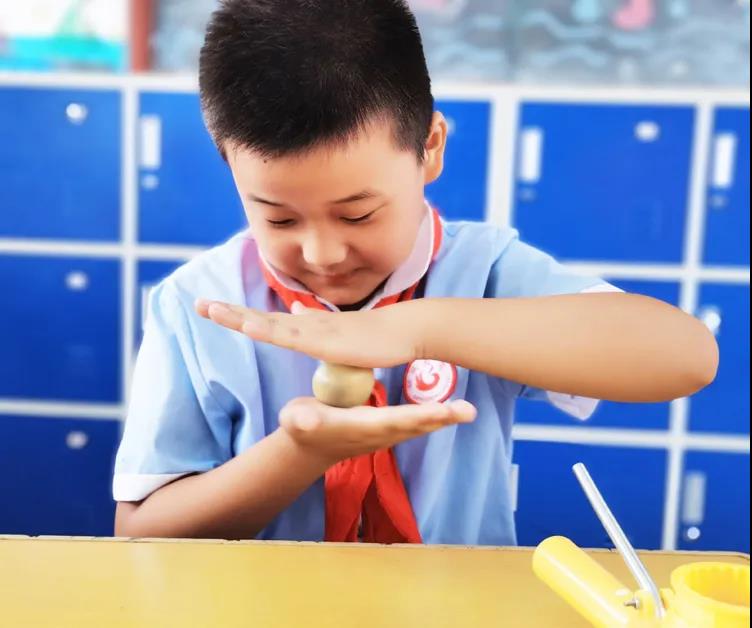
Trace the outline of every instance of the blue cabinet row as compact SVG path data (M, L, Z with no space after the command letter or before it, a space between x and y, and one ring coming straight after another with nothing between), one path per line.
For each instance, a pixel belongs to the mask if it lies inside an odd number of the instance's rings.
M0 534L100 536L111 536L113 532L114 505L111 495L111 483L115 452L120 433L120 421L67 418L45 418L0 415L0 494L2 498L0 509Z
M513 219L525 239L563 259L626 262L679 263L683 257L697 113L694 106L589 103L525 102L520 105L515 180L501 183L512 199ZM0 237L51 238L110 241L119 240L121 184L121 98L118 91L11 88L0 88L0 136L9 139L0 145L0 186L4 191L0 225ZM221 241L244 225L243 211L228 170L205 131L196 93L142 92L140 96L135 140L138 163L138 236L141 242L208 246ZM717 107L710 145L704 261L712 265L749 265L749 108ZM444 175L426 191L430 199L451 219L482 220L489 204L488 181L502 174L490 171L492 105L488 101L438 101L449 122L450 136Z
M712 265L749 265L749 222L750 204L749 181L749 108L720 107L716 109L708 173L692 173L696 112L693 106L661 106L586 104L524 103L521 107L514 203L514 222L527 240L562 259L605 260L615 262L645 262L678 263L683 260L689 191L693 176L705 176L707 188L704 263Z
M120 262L116 260L0 255L0 284L7 293L19 295L0 310L0 397L93 402L118 402L121 397L121 303ZM698 314L714 327L721 350L721 364L716 381L690 400L690 430L700 433L749 434L749 330L750 300L748 286L707 284L701 288ZM625 404L604 402L588 424L597 427L616 427L642 429L667 429L669 425L669 404ZM136 341L140 341L140 325L143 314L143 297L148 289L176 268L180 262L158 261L141 261L138 266L134 318ZM523 400L519 403L517 420L521 423L554 425L571 424L571 419L548 404ZM676 305L679 300L679 285L673 282L617 281L617 285L630 292L648 295Z
M702 452L688 452L685 459L680 512L680 529L678 533L678 547L685 550L722 550L750 552L750 454L729 454Z
M640 548L660 548L666 495L667 452L659 450L519 441L515 445L518 485L516 519L519 544L532 547L549 536L562 534L583 547L611 547L610 541L570 468L579 461L585 463L606 500L634 546ZM717 550L749 552L750 464L749 454L689 452L686 457L679 523L677 534L679 548L689 550Z
M565 259L589 258L617 261L678 262L682 259L687 209L695 112L692 107L575 105L560 105L529 103L522 106L520 143L518 150L518 176L515 188L515 223L530 242Z
M667 453L662 450L649 450L521 441L515 443L514 461L519 467L519 492L517 502L516 520L520 544L531 546L552 535L563 534L582 546L608 547L610 543L607 534L593 511L571 469L578 462L585 463L599 488L634 546L643 548L660 547L665 496ZM640 480L634 481L638 471Z
M120 260L0 255L0 291L12 298L4 299L0 312L0 397L60 401L118 402L121 397L121 319Z
M121 97L119 92L17 88L0 88L0 237L61 238L80 240L117 240L120 236L121 176Z
M193 94L164 94L148 93L141 96L138 140L139 164L139 239L143 242L153 243L166 242L192 245L213 244L223 240L243 227L245 221L242 206L229 169L218 153L204 126L197 96Z
M724 107L717 110L714 123L713 147L708 176L709 182L706 201L707 211L705 237L705 262L714 265L739 264L750 266L750 109Z
M716 332L721 358L716 380L709 386L690 399L690 428L695 431L750 434L750 293L749 286L705 284L701 287L698 313Z
M120 429L118 421L65 418L43 418L0 415L0 491L5 506L0 510L0 534L88 535L105 536L113 533L114 505L111 498L111 476ZM515 447L515 463L518 468L516 520L520 545L533 546L550 535L563 534L585 547L610 547L610 542L570 470L576 462L585 462L632 543L639 548L658 548L661 544L667 458L666 451L519 441ZM681 550L728 550L749 552L749 455L689 452L686 457L678 535ZM637 471L641 481L634 481Z

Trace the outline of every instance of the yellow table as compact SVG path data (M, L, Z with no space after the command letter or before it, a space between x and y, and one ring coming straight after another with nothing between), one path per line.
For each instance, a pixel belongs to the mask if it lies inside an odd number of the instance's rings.
M568 627L583 626L583 622L534 577L531 568L531 549L515 549L260 543L256 542L146 541L9 537L0 539L0 627L40 626L113 628L118 626L149 627L328 627L418 627ZM667 554L655 552L641 555L660 586L666 586L671 569L687 562L717 559L749 564L749 557L740 555ZM599 562L626 582L631 582L618 554L602 551L593 553Z

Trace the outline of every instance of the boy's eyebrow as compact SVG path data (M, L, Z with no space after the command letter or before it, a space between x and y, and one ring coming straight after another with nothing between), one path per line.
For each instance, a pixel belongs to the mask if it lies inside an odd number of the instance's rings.
M338 200L332 201L331 205L332 204L336 205L341 204L345 204L378 197L380 195L375 191L368 189L366 189L360 192Z
M285 207L285 204L279 203L264 199L253 194L248 194L247 197L249 200L263 204L275 207Z
M352 195L333 201L329 204L338 205L356 202L373 198L380 196L378 193L372 190L367 189ZM247 197L249 200L274 207L286 207L285 204L272 201L259 197L253 194L248 194Z

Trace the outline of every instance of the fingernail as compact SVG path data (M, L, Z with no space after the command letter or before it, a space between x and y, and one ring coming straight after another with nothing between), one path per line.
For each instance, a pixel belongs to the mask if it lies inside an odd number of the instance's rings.
M298 314L303 313L306 309L304 305L300 302L298 301L294 301L291 307L291 313L294 314Z
M472 422L476 418L477 412L476 408L471 404L464 400L455 400L450 403L450 406L454 412L456 412L462 416L462 419L468 422Z
M207 309L208 309L212 302L206 299L200 298L199 298L195 300L194 304L196 308Z

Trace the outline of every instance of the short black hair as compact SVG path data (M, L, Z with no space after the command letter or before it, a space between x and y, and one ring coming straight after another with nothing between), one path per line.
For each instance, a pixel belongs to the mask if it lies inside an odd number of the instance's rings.
M329 143L347 143L372 120L382 118L391 123L397 148L415 151L421 162L435 107L420 34L413 14L403 0L222 0L210 19L200 56L199 79L202 109L207 128L223 155L227 140L270 157L294 154Z

